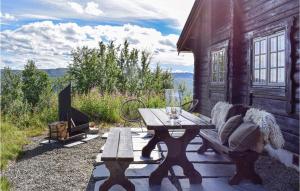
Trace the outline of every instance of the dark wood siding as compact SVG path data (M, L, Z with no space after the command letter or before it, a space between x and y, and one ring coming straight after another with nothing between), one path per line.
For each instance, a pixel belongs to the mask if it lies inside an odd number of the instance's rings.
M286 143L285 148L295 153L299 153L299 123L300 75L300 57L299 14L299 0L232 0L228 1L220 0L207 0L203 5L199 18L197 18L197 27L193 28L193 32L195 39L193 50L195 59L194 96L201 101L197 110L205 115L210 115L211 108L217 101L224 100L234 103L242 103L263 109L273 113L282 130ZM287 78L286 87L280 88L254 88L251 82L252 48L253 38L278 29L284 29L287 34L287 60L286 64L287 68ZM215 45L228 40L228 63L227 86L215 88L210 85L210 56L209 51Z
M286 143L285 148L293 152L298 153L299 151L299 120L298 116L299 112L299 97L296 93L299 89L299 83L297 84L298 79L294 78L297 74L296 65L299 61L299 39L299 26L298 24L299 4L298 0L246 0L241 0L239 5L243 10L243 14L241 22L243 39L243 62L248 66L247 75L243 75L243 81L248 83L248 90L241 88L242 94L246 95L248 104L268 111L274 114L275 117L283 132ZM287 78L287 83L285 88L253 88L250 81L252 60L251 51L252 41L256 34L261 37L264 33L272 30L276 31L277 27L279 31L282 27L287 33L287 45L289 46L286 51L288 51L290 55L290 61L286 63L287 75L289 75L289 69L291 76Z
M193 29L193 33L197 34L197 42L193 50L195 59L195 66L194 70L195 74L194 83L194 94L195 98L199 99L200 103L197 110L206 115L210 115L211 109L216 102L220 100L227 101L226 88L227 90L227 79L224 85L215 86L210 83L210 52L211 48L219 44L229 40L230 36L230 26L222 24L230 22L230 13L229 15L230 5L226 1L220 0L216 0L212 1L207 1L204 3L205 9L202 10L200 16L198 20L198 27ZM217 7L221 7L217 12L213 12Z

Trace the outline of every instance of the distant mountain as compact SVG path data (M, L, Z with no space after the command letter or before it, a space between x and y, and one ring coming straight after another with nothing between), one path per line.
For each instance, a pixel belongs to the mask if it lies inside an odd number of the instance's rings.
M46 69L42 70L44 71L51 77L61 77L65 75L68 70L67 68L57 68L55 69Z
M181 72L179 73L172 73L174 79L175 78L189 78L187 79L193 78L194 73L193 75L193 73L185 72Z
M179 88L177 87L181 84L185 84L186 88L186 93L190 95L192 95L193 91L193 78L194 74L192 73L182 72L184 73L172 73L175 88Z
M49 77L54 78L61 77L69 70L66 68L58 68L54 69L39 69L46 72L49 76ZM11 70L15 73L20 73L23 71L21 70ZM1 74L2 76L3 69L1 69Z

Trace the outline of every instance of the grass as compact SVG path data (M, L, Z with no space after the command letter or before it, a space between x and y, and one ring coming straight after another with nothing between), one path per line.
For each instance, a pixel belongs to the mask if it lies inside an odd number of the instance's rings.
M0 130L0 139L1 137L0 151L1 171L5 170L5 169L7 165L10 160L14 160L20 156L22 155L22 146L29 143L27 137L35 136L39 135L43 133L45 129L43 128L37 127L39 128L34 128L20 129L8 122L5 122L1 121ZM2 176L0 181L0 185L1 191L9 191L10 189L10 184L6 177Z
M6 177L1 177L0 182L0 190L3 191L9 191L10 189L10 184Z
M13 125L9 123L5 122L1 122L0 131L1 129L1 140L0 149L1 153L0 157L1 163L1 170L3 170L6 166L9 160L12 160L18 157L19 153L20 155L22 151L22 146L28 142L25 135L22 130L19 129Z

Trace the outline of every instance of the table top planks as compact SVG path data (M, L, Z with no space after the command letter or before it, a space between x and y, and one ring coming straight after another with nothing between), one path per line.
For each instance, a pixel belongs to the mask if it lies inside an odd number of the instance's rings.
M157 109L141 108L140 107L139 111L141 115L144 122L149 130L166 129L181 129L202 128L206 128L214 126L208 122L190 113L183 110L182 109L182 114L180 115L178 120L170 120L164 108Z
M133 161L134 157L133 154L132 137L131 133L130 128L111 128L111 129L108 135L101 158L102 161L110 161L114 160L129 161Z
M198 117L194 115L193 114L188 112L184 110L182 110L182 112L181 116L182 116L187 119L194 122L195 123L201 126L201 128L214 128L215 126L216 125L211 124L209 119L207 118L202 117Z
M140 107L139 112L141 115L144 122L147 126L147 128L152 129L158 128L160 127L164 127L163 123L158 119L150 109L145 108L141 108Z

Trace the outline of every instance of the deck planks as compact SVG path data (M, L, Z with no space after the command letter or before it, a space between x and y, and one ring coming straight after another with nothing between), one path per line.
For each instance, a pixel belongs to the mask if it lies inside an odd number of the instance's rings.
M173 172L169 172L169 178L176 181L179 185L176 190L182 190L186 191L199 190L207 191L212 190L237 191L247 191L245 190L254 191L254 190L265 191L262 185L255 185L249 182L243 182L239 185L235 186L230 186L228 183L228 178L234 174L235 169L232 164L220 155L217 154L212 151L204 153L202 156L192 150L187 153L187 157L192 161L198 171L199 170L204 175L202 185L190 185L188 179L185 178L181 168L175 166ZM139 159L137 163L133 162L126 171L126 174L134 184L137 190L150 190L148 182L148 178L151 172L157 168L158 161L150 161ZM98 157L98 165L96 165L93 175L93 177L96 182L93 190L98 190L100 185L103 183L103 179L107 178L110 174ZM133 147L137 147L136 145L144 144L150 138L145 138L142 134L134 136ZM168 188L175 188L173 183L169 182L167 177L166 181L162 181L162 188L156 190L171 190ZM160 156L165 156L166 148L162 150L160 146L155 153L160 153ZM174 130L174 135L179 136L185 131L178 129ZM134 155L136 161L141 153L141 151L135 151ZM124 190L116 186L111 189L119 191ZM193 147L190 145L199 146L201 144L194 144L189 144L188 147ZM202 139L199 136L197 139ZM201 140L197 142L202 142Z

